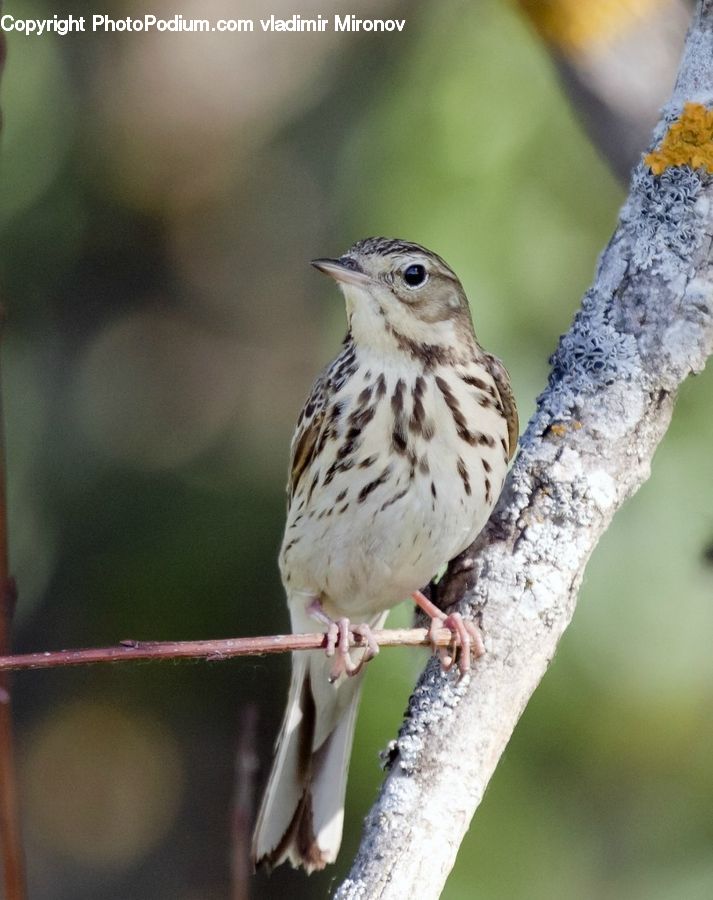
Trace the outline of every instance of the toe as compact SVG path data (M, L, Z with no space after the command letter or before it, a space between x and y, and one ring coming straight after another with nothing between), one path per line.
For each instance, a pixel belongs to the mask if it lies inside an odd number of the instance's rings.
M455 638L456 636L459 642L458 657L458 667L461 678L470 670L471 660L471 638L470 634L465 626L461 613L452 613L445 621L446 626L451 628Z
M461 679L471 668L471 656L477 659L485 653L485 649L480 629L473 621L464 619L460 613L455 612L441 618L433 618L428 632L435 649L435 638L439 628L448 628L451 632L453 640L449 648L437 647L442 670L447 673L457 661Z
M340 618L336 624L338 632L338 650L341 656L348 656L350 647L350 622L348 618Z
M466 628L470 634L472 646L471 652L476 660L485 655L486 651L481 631L475 622L469 620L464 623Z
M371 659L379 653L380 649L378 644L369 625L364 623L353 628L353 633L361 637L365 645L364 654L362 660L362 664Z
M329 624L325 635L326 639L325 648L326 656L330 657L334 656L339 636L339 629L337 623L332 621Z

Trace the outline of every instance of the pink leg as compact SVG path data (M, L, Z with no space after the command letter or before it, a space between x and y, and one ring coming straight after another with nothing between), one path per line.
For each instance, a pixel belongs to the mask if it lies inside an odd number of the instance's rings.
M362 624L352 627L349 618L341 618L335 622L325 612L319 600L313 600L307 608L308 613L327 626L326 637L326 655L331 658L337 654L329 676L329 682L334 683L343 674L349 677L356 676L367 662L379 653L379 647L368 624ZM350 653L351 634L361 639L365 646L360 662L354 663Z
M440 661L443 671L449 671L457 660L461 677L471 669L471 654L477 659L485 653L485 649L480 631L476 624L469 620L464 620L461 614L456 612L447 615L426 598L419 590L412 594L412 599L431 619L429 631L429 638L434 642L438 630L445 627L451 630L454 640L451 648L437 648Z

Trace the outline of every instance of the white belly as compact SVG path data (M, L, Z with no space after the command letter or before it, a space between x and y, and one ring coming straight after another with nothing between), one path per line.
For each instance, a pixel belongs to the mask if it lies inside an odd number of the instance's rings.
M469 443L458 436L452 413L432 377L428 378L422 402L434 428L432 437L408 433L408 446L399 453L392 446L394 415L390 401L398 380L397 373L387 373L385 396L361 434L353 465L324 483L335 450L314 461L290 507L280 559L282 575L289 596L319 597L328 615L358 618L392 607L426 584L439 569L471 543L485 524L501 488L507 465L501 439L507 437L507 425L495 408L485 408L477 402L475 391L451 374L448 379L471 428L494 436L493 446ZM413 410L413 397L406 377L404 412L407 420ZM341 396L347 410L354 401L345 391ZM318 483L309 497L309 488L318 474ZM486 476L490 486L486 493Z

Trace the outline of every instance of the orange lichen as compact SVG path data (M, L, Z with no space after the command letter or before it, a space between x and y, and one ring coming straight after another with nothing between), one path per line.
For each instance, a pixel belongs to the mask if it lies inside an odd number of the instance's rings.
M576 419L568 422L555 422L548 427L545 433L547 435L553 435L560 438L565 436L568 431L579 431L582 427L582 423Z
M597 43L606 43L641 21L650 17L654 8L662 6L664 0L565 0L517 0L518 4L533 23L542 37L565 53L575 55Z
M647 155L643 160L655 175L661 175L667 168L687 165L694 169L703 168L713 174L713 112L700 103L687 102L678 120L671 124L658 149Z

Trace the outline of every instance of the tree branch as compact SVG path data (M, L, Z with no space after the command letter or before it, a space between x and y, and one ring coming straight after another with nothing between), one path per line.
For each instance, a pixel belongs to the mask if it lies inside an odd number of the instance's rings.
M24 858L16 781L12 703L10 678L7 673L0 671L0 852L2 857L4 894L5 900L23 900L26 896ZM11 628L16 602L16 590L14 581L9 574L4 428L2 406L0 402L0 653L9 654ZM4 310L0 309L0 333L4 320Z
M553 657L560 638L572 617L586 562L619 506L648 478L651 459L668 426L677 389L689 374L701 371L713 347L713 265L710 256L713 233L712 120L692 102L713 106L713 0L698 0L673 96L655 132L655 147L683 110L697 114L703 126L685 129L693 144L689 166L666 167L658 177L642 162L636 169L618 227L600 260L594 282L553 357L549 383L521 441L521 449L493 518L472 549L459 561L457 582L468 589L460 610L470 615L481 613L488 652L477 664L471 680L458 683L431 661L414 691L406 718L391 753L388 776L367 819L361 845L350 873L336 893L337 900L393 900L415 896L425 900L439 896L471 819L523 709Z

